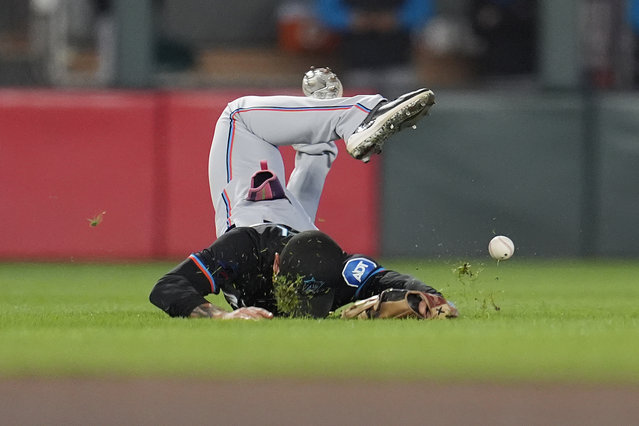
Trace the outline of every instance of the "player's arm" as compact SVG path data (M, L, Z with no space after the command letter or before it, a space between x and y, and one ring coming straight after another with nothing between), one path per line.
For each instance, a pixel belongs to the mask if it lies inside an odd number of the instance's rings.
M208 302L204 297L209 294L218 294L222 288L234 288L241 278L247 263L245 256L254 249L253 229L247 228L236 228L219 237L210 247L191 255L179 265L159 279L152 290L149 298L152 303L173 317L239 318L248 319L271 318L272 314L264 309L253 307L236 309L231 313Z
M422 282L416 278L410 275L402 274L392 270L384 270L372 276L370 280L366 284L363 294L360 297L366 298L372 295L381 293L384 290L392 288L394 289L413 290L433 294L440 295L442 294L432 287Z
M236 228L217 239L210 247L192 255L160 279L151 291L150 298L151 303L163 310L172 317L240 318L245 319L252 319L271 318L273 314L263 309L254 307L242 308L229 312L208 302L204 297L209 294L218 294L222 288L233 288L244 272L243 268L247 265L246 253L250 253L254 246L253 230L245 228Z
M211 318L220 308L215 309L203 296L220 291L213 286L209 280L213 276L206 276L198 266L196 255L192 255L166 274L160 278L151 291L149 298L150 302L173 317L190 317L194 312L198 316L203 316L205 307Z
M364 319L381 318L419 318L423 319L440 318L453 318L460 315L454 305L446 300L440 292L412 276L383 268L370 258L361 256L350 256L345 263L342 275L348 286L356 288L350 301L356 301L353 305L342 312L342 318L360 318Z
M212 293L218 294L219 290L215 284L213 276L200 259L201 253L192 255L159 280L154 287L149 297L151 303L163 310L172 317L231 319L269 319L273 317L272 313L264 309L255 307L243 307L229 312L207 301L203 296Z
M189 316L191 318L207 318L230 319L270 319L274 316L272 313L264 309L256 307L243 307L230 312L228 312L210 303L206 303L196 307Z
M344 264L342 275L346 283L352 288L356 289L353 300L358 300L365 299L374 295L379 294L383 291L389 289L413 290L432 294L441 295L438 291L412 276L383 268L375 261L367 256L351 255Z

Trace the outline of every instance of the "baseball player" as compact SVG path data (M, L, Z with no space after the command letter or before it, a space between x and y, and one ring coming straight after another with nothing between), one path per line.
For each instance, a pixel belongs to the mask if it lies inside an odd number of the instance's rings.
M364 318L410 316L433 318L457 316L457 311L438 291L414 278L382 267L371 257L346 253L327 235L319 231L313 223L325 178L338 151L334 140L343 139L350 155L365 162L381 150L384 143L391 135L418 122L435 102L431 90L421 89L388 102L379 95L341 96L341 84L335 75L327 69L312 70L304 80L306 97L287 96L243 97L230 102L217 122L209 159L210 188L216 215L216 240L211 246L190 256L156 283L150 295L150 301L173 317L237 318L252 319L271 318L275 315L304 315L324 317L339 307L357 300L363 301L344 312L346 316ZM278 146L293 145L297 152L295 166L287 186L283 185L284 167ZM277 281L294 290L296 305L287 308L277 296ZM208 302L204 296L221 292L234 311L228 312Z

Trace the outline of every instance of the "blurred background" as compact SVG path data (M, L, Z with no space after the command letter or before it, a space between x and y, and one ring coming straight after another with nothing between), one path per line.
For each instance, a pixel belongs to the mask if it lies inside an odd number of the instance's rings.
M488 241L497 233L513 238L519 257L638 257L639 248L639 0L236 0L232 2L212 0L108 0L0 0L0 260L178 259L209 244L214 239L212 209L208 192L207 157L215 121L228 101L247 94L301 94L301 76L311 66L329 66L340 76L348 94L378 92L390 98L426 85L436 93L437 105L416 130L403 132L370 164L362 164L341 153L329 177L318 215L318 225L349 250L376 255L443 258L486 257ZM288 166L294 153L284 150Z

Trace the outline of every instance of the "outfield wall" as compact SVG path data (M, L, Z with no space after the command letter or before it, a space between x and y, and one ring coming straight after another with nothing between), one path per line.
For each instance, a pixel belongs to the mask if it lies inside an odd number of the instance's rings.
M64 260L181 258L210 244L214 240L213 214L208 187L207 169L208 155L215 121L228 102L244 93L236 92L205 92L34 91L0 90L0 259ZM341 154L326 182L326 188L317 216L317 223L349 251L378 253L377 190L376 186L379 164L376 160L366 165ZM292 170L294 155L293 149L284 149L288 173ZM92 228L89 219L106 210L102 223ZM354 190L344 191L346 181Z
M639 256L639 94L607 94L600 97L577 94L529 93L439 92L437 104L427 121L415 131L399 134L396 142L387 146L384 158L384 199L382 214L382 245L384 254L390 256L462 257L485 257L487 244L494 234L510 235L515 242L518 256Z
M487 242L496 232L514 238L519 256L639 256L639 95L605 94L589 107L580 94L464 92L438 92L437 105L417 129L404 132L385 148L384 156L364 165L342 152L329 175L318 215L318 226L335 237L347 250L387 256L461 257L485 256ZM207 182L207 158L215 120L227 102L247 92L221 91L90 91L0 90L0 259L70 260L180 258L213 241L213 216ZM89 219L106 210L101 225L89 227ZM293 153L290 149L284 151L288 172L292 169Z

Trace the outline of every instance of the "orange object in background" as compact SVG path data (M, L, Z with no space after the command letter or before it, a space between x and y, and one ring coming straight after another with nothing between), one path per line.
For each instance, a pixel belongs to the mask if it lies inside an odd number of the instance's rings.
M338 35L323 27L313 15L307 6L300 4L286 4L279 10L278 17L278 44L280 49L286 52L295 53L322 52L327 52L333 50L339 42Z

